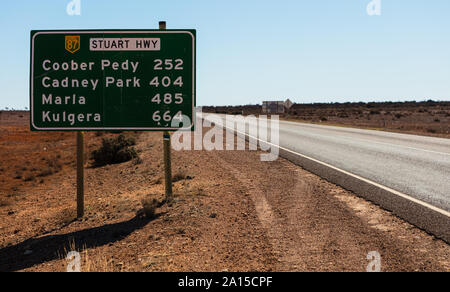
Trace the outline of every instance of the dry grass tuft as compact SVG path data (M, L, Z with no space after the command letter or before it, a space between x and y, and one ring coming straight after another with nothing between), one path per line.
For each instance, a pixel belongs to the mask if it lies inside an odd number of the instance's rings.
M153 199L145 198L146 199L142 199L141 202L143 208L142 209L139 213L149 219L153 219L154 218L156 214L156 210L160 205L159 201L157 199Z
M188 177L187 176L185 172L181 170L178 171L173 175L172 180L173 183L184 180Z
M35 175L31 173L30 173L26 175L25 175L23 179L25 182L34 181L35 179Z
M47 164L47 166L40 171L37 175L37 177L44 177L57 173L62 170L62 164L60 160L60 156L56 156L58 157L48 158L43 158L43 160L45 160Z
M162 183L162 178L160 177L158 177L152 181L153 186L154 185L158 185Z
M5 198L0 198L0 207L4 207L11 206L12 204L12 203L9 199Z

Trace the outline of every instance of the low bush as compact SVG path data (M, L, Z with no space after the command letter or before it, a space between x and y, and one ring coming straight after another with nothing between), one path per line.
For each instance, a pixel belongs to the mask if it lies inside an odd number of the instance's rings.
M143 163L143 159L141 157L137 156L133 161L133 165L135 165L135 166ZM137 152L139 152L138 150Z
M141 202L143 208L142 209L139 213L140 213L140 215L144 216L149 219L153 219L154 218L156 214L156 210L160 204L157 199L142 199Z
M138 157L138 155L134 147L130 147L136 144L135 138L127 138L123 135L119 135L118 137L114 138L102 138L102 146L97 150L92 151L91 157L94 161L94 166L98 167L110 164L114 164L126 162Z
M5 198L0 198L0 207L6 207L11 205L11 201Z
M35 175L31 174L33 173L28 173L30 174L25 175L23 179L25 182L34 181L35 179Z
M180 171L177 172L173 175L172 180L173 183L180 181L187 179L185 178L187 177L185 172L180 170Z
M62 163L60 162L58 157L49 158L44 156L43 161L46 161L47 165L47 166L42 168L36 176L39 177L43 177L51 175L55 173L57 173L62 170Z

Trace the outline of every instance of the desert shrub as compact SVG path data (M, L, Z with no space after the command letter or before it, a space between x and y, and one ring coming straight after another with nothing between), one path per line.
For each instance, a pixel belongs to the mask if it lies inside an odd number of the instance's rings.
M44 169L37 174L38 177L43 177L51 175L54 173L53 169L47 167L47 168Z
M11 201L5 198L0 198L0 207L6 207L11 205L12 204Z
M348 118L349 117L347 113L343 112L341 112L336 115L340 118Z
M179 181L187 179L186 178L186 173L183 171L179 171L175 173L172 178L172 182L174 183Z
M27 182L29 181L33 181L35 180L35 176L31 173L30 173L26 175L24 175L26 176L22 179Z
M119 135L118 137L114 138L102 138L102 146L97 150L92 151L91 157L94 161L94 166L102 166L110 164L114 164L126 162L138 157L138 155L134 147L130 147L136 144L135 138L127 138L123 135Z
M143 163L143 159L141 157L137 156L133 161L133 165L138 165Z
M51 158L43 158L44 161L46 161L47 165L48 166L44 167L43 168L37 175L37 177L43 177L51 175L60 171L61 171L62 167L62 163L59 160L58 155L57 157Z
M158 208L159 204L158 200L154 199L150 200L151 199L143 199L141 202L143 208L140 213L146 217L146 218L150 219L154 218L156 213L156 209Z
M46 159L48 166L56 170L56 172L61 170L62 168L62 163L58 160L62 157L59 155L53 158L50 158Z
M157 185L162 183L162 178L160 177L158 177L152 181L152 184Z

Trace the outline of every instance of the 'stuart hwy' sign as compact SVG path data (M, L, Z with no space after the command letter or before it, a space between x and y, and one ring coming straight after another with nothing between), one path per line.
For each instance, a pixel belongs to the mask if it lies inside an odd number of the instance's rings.
M32 130L159 130L194 129L196 35L195 30L148 30L144 31L128 30L115 31L111 30L104 31L84 30L82 31L32 31L31 36L30 121Z

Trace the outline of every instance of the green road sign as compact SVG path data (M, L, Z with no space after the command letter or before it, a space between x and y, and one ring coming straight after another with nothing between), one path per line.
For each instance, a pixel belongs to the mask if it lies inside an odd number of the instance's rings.
M148 30L142 31L132 30L108 31L84 30L82 31L32 31L31 36L30 121L32 130L71 130L75 131L96 130L193 130L195 121L195 80L196 34L195 30Z

